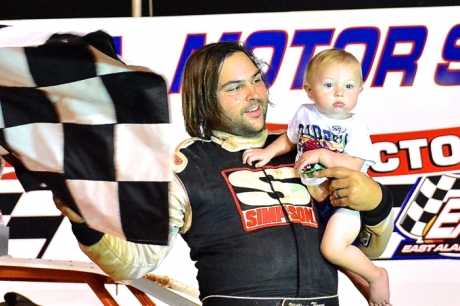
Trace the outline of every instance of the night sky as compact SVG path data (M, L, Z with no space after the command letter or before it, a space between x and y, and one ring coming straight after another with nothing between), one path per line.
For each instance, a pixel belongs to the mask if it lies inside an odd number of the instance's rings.
M152 6L153 16L203 15L210 14L225 14L299 11L356 9L373 8L406 7L441 6L460 5L460 0L383 0L376 1L350 0L346 1L328 0L269 0L265 1L255 0L231 0L226 1L210 0L149 0L142 0L142 16L149 16L149 2ZM31 19L76 18L107 17L132 17L132 5L131 0L0 0L0 20Z

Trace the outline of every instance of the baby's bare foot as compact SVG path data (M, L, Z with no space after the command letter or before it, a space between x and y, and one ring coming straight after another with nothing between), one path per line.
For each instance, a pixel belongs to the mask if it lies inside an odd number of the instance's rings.
M380 271L380 275L371 282L369 282L370 289L369 300L369 306L391 306L390 301L389 282L389 278L386 269L378 267L379 271Z

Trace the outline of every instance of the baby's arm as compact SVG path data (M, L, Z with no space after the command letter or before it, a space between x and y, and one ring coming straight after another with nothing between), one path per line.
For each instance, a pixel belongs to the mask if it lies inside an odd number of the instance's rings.
M301 170L305 168L309 164L313 165L318 163L326 167L326 168L341 167L347 168L353 170L359 171L362 167L364 163L363 159L353 157L347 154L344 154L331 151L330 150L321 148L304 152L297 161L295 165L295 169Z
M252 165L253 162L258 161L255 165L255 167L261 167L265 165L274 157L284 154L288 153L296 148L296 144L291 143L286 133L281 134L274 142L264 149L250 149L246 150L243 154L243 163L248 163L246 164Z

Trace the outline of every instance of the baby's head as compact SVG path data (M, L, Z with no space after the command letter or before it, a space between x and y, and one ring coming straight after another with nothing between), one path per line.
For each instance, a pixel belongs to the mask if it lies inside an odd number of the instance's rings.
M352 116L351 112L357 104L359 94L363 89L363 84L361 66L358 60L351 54L343 50L337 49L328 49L315 55L309 63L306 70L303 87L308 96L315 104L318 111L327 117L334 119L345 119Z
M332 48L333 49L327 49L316 54L310 61L304 74L304 79L303 84L312 84L315 77L319 75L322 71L331 65L339 64L352 65L352 67L356 69L357 73L359 73L359 79L360 83L359 86L363 85L361 64L352 54L344 50Z

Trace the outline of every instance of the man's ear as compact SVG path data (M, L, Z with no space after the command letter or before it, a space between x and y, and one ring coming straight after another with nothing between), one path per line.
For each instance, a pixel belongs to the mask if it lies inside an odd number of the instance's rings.
M311 99L313 99L313 95L312 93L311 86L309 84L305 83L304 82L303 87L304 89L307 94L307 96Z

